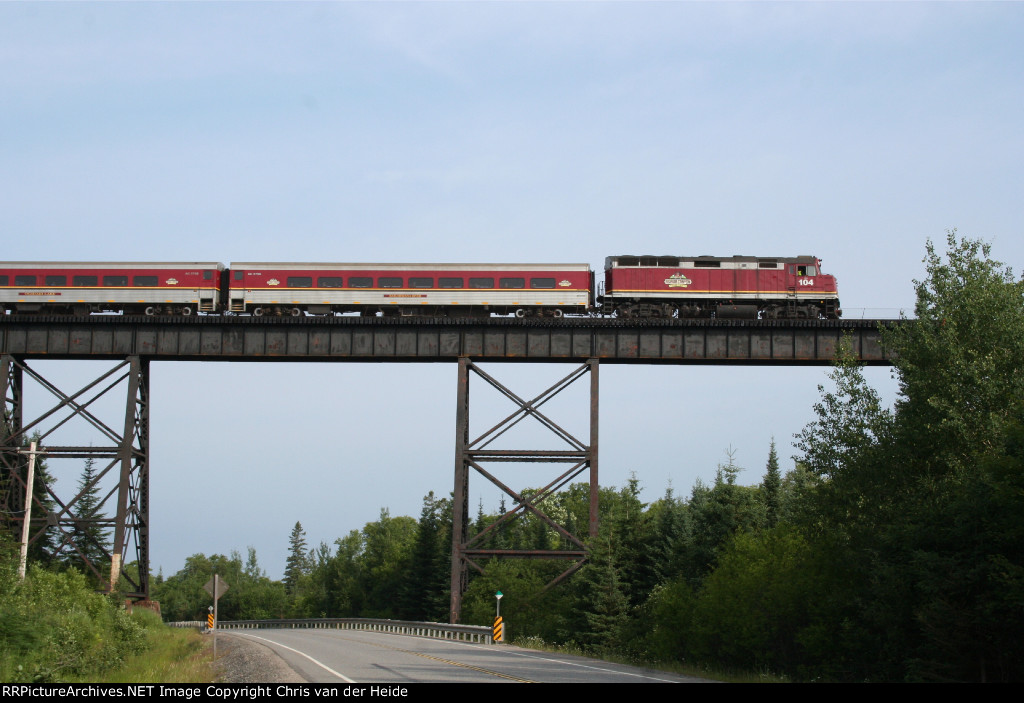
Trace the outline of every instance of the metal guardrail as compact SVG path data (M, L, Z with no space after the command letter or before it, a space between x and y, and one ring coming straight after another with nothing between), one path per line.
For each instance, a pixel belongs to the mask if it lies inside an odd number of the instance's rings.
M334 629L359 630L482 643L492 643L492 629L488 626L457 625L440 623L357 618L320 618L318 619L296 619L221 621L217 624L220 630L279 629ZM194 627L203 629L206 623L202 621L169 622L168 626L189 628Z

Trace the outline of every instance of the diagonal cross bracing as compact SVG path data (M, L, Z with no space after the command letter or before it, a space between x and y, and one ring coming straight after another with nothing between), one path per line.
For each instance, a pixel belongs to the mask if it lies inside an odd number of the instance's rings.
M4 406L3 431L0 440L0 485L4 485L2 519L24 522L25 482L21 475L24 463L19 454L31 431L36 441L56 438L55 432L75 417L83 418L98 435L97 446L59 446L47 443L43 448L47 459L106 459L97 473L68 500L62 500L51 486L41 486L32 496L29 545L50 539L51 557L77 553L109 592L118 586L118 579L125 578L125 596L148 599L148 430L149 360L132 355L72 393L66 393L21 359L6 354L1 358ZM126 385L127 389L122 432L117 432L90 408L97 400ZM31 379L58 399L57 404L24 422L24 377ZM82 510L82 499L118 466L118 482L100 493L93 508ZM97 543L83 527L111 527L112 548ZM104 563L93 563L83 551L87 541ZM136 561L138 574L124 572L123 565L129 559ZM103 510L114 499L117 514L109 518Z
M456 445L450 620L456 624L460 616L462 596L468 583L468 567L484 573L480 558L534 558L570 560L574 563L545 587L550 588L581 568L588 558L588 549L579 535L575 535L542 510L540 504L588 468L590 494L588 534L592 537L597 535L598 521L597 507L598 359L591 359L530 400L524 399L481 369L468 358L463 357L459 359L458 396L456 415ZM524 514L531 514L577 549L543 549L535 550L489 549L478 546L501 525ZM590 442L582 442L538 409L586 374L590 374ZM514 507L476 535L469 536L468 488L470 469L490 482L515 501ZM471 441L469 417L469 385L471 371L518 406L516 410ZM513 489L484 467L487 462L571 464L540 490L526 495ZM492 442L528 417L532 417L569 446L568 450L502 450L486 449Z

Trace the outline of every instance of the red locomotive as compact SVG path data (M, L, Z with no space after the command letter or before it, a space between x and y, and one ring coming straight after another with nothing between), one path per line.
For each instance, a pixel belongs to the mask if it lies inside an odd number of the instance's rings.
M154 315L231 314L302 316L355 313L363 315L474 316L500 315L561 317L565 314L631 317L710 317L835 319L841 315L834 276L822 274L820 260L810 255L790 258L734 257L615 256L606 258L604 289L597 292L589 264L369 264L347 263L234 263L229 268L219 263L45 262L0 263L0 308L5 313L87 314L101 312Z
M606 258L602 313L625 317L657 317L780 318L837 319L841 314L835 277L821 273L821 260L811 256L780 258L737 256L724 258L708 256L688 257L662 256L613 256Z

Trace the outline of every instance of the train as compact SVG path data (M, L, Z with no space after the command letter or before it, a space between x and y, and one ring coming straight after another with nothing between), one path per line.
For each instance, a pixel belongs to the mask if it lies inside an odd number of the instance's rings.
M227 265L216 262L0 262L0 307L5 315L118 313L154 316L224 315L275 316L340 315L385 316L476 317L499 315L522 317L605 316L630 318L838 319L842 315L835 276L822 273L821 260L813 256L779 257L733 256L729 257L623 255L606 257L603 281L598 282L589 264L421 263L316 263L244 262Z

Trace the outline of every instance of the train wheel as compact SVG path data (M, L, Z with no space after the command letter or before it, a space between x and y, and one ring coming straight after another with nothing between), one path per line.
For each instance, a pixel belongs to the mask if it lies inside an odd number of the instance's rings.
M527 314L526 310L524 309L520 308L515 310L515 316L518 318L525 318Z
M153 316L157 314L157 309L153 306L147 306L144 311L145 315L149 316Z
M191 316L193 312L192 308L188 306L185 306L181 308L180 314L183 316Z
M252 310L252 315L255 317L262 317L264 314L264 309L260 307L257 307Z
M290 315L293 317L298 317L302 315L302 313L301 309L297 307L293 307L290 311Z
M562 318L563 316L563 311L560 309L556 309L551 312L552 317L557 318Z

